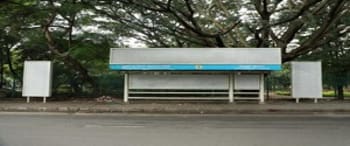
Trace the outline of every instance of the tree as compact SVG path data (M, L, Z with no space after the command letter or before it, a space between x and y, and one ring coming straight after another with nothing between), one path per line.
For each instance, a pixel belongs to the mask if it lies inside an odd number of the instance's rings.
M326 85L328 85L332 86L335 92L335 96L339 99L343 100L344 98L344 90L343 88L350 83L350 48L349 39L350 35L347 35L347 36L339 39L338 41L334 42L330 42L315 51L311 54L306 55L301 58L305 59L306 58L310 60L321 60L322 62L324 80Z
M344 0L313 0L303 1L281 0L257 0L253 1L241 0L234 1L226 0L213 0L209 1L203 0L147 0L143 1L131 0L101 1L96 0L94 1L84 1L84 4L88 5L98 13L128 27L133 30L132 34L140 40L144 41L152 47L171 47L171 46L184 47L277 47L282 49L283 62L289 61L314 50L328 42L346 34L350 31L347 27L338 20L343 17L349 16L349 9L350 1ZM331 34L338 31L337 36Z
M27 59L49 59L54 61L56 68L60 73L55 80L57 81L55 87L68 86L76 93L81 92L85 89L96 90L101 83L109 79L100 76L116 77L107 70L109 48L114 47L125 46L122 42L129 38L136 38L150 47L277 47L282 49L283 62L289 61L320 52L329 52L325 49L334 47L324 47L346 41L338 39L345 38L350 30L349 21L344 20L350 16L350 0L307 0L303 1L283 0L188 0L116 0L112 1L96 0L7 0L1 1L0 10L4 12L0 14L0 58L0 84L4 82L4 77L10 75L20 81L22 62ZM94 31L86 30L91 27Z
M95 76L101 75L94 70L101 69L101 62L103 62L103 70L107 70L108 51L110 47L117 45L114 42L116 37L110 35L105 33L85 31L84 27L88 27L96 24L93 19L95 18L93 14L88 13L87 9L81 5L80 1L74 0L59 1L53 0L38 1L22 0L11 0L3 2L1 9L7 12L2 14L0 18L7 22L1 26L8 32L13 32L17 33L15 45L10 52L14 50L22 50L21 54L22 59L46 59L53 60L55 64L54 67L64 68L64 76L68 76L70 80L65 80L74 90L77 93L81 93L83 88L95 91L97 87ZM7 40L0 43L4 44L10 42ZM12 55L8 54L4 55L8 57Z
M20 82L21 81L21 77L18 72L14 64L13 57L13 52L14 52L18 51L14 47L18 46L19 38L20 34L16 31L15 30L9 28L13 28L15 29L19 26L11 23L6 20L14 19L16 18L12 18L8 15L2 13L1 15L0 13L0 27L4 29L0 29L0 88L2 88L5 83L5 65L7 65L10 72L13 78L13 83L16 83L16 80ZM10 12L17 11L19 10L13 7L7 7L1 6L0 9L2 11L8 11ZM15 88L15 84L13 84L13 89Z
M324 80L326 85L332 86L335 92L335 96L339 99L344 99L344 87L350 83L350 42L349 44L350 37L350 33L345 33L350 30L350 19L347 14L347 17L343 17L339 18L338 22L346 28L339 32L333 32L328 35L332 36L337 38L332 40L331 40L321 46L310 53L301 56L301 59L316 60L321 60L323 65L323 70Z

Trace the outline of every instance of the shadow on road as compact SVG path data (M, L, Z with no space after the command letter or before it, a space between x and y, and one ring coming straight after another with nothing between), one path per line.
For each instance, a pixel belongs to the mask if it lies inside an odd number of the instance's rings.
M3 139L0 137L0 146L6 146L4 143Z

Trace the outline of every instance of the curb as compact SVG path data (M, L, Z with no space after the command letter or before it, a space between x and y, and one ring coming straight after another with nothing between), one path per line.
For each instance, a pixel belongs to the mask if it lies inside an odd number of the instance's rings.
M327 114L331 113L338 114L350 114L350 109L275 109L271 108L265 109L197 109L178 109L156 108L148 108L144 109L140 108L132 108L130 109L126 108L122 108L94 107L95 108L89 107L52 107L54 108L46 107L34 107L36 108L30 107L0 107L0 112L40 112L63 113L131 113L154 114Z

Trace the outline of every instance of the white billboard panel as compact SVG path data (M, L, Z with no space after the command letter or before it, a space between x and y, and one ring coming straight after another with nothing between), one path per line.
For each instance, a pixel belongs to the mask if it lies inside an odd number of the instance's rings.
M179 74L157 75L151 74L129 74L129 88L132 89L198 89L203 90L201 89L212 90L227 90L229 87L229 76L227 75L213 75Z
M313 62L309 61L311 62L293 62L291 63L292 67L292 97L297 98L322 98L322 73L321 62Z
M236 74L234 77L234 89L237 90L259 90L260 88L260 75L258 74L252 74L240 75Z
M281 65L281 50L278 48L111 48L110 64L276 64Z
M51 90L52 70L52 65L51 61L25 61L24 66L23 79L23 83L22 96L25 97L50 97L51 95Z

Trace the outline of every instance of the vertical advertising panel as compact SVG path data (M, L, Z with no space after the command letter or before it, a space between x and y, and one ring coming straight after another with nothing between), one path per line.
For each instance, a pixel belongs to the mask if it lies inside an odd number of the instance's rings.
M237 90L259 90L260 88L260 75L258 74L241 75L240 75L236 74L234 80L234 89Z
M24 66L23 79L23 83L22 96L25 97L49 97L51 96L52 72L52 65L51 61L25 61Z
M296 99L303 98L322 98L322 71L321 62L293 62L291 63L292 67L292 94L293 98L298 98Z

